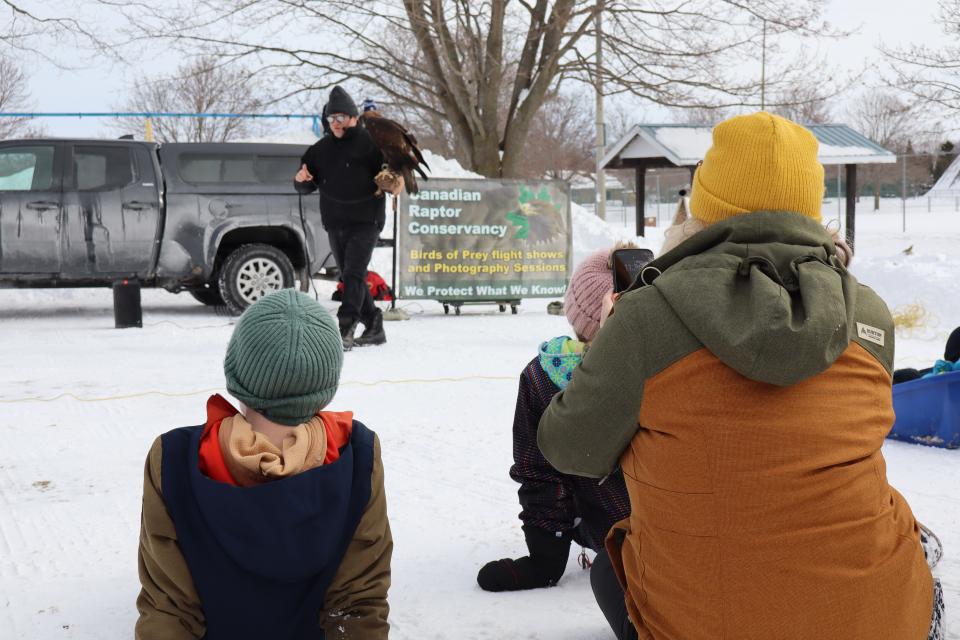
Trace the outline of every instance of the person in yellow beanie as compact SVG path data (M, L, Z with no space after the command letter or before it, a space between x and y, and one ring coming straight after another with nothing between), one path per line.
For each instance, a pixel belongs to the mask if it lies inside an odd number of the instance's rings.
M893 320L883 300L851 275L829 232L821 224L823 169L817 159L818 142L808 130L779 116L762 112L729 119L714 127L713 144L695 174L689 206L691 233L680 233L616 304L566 388L554 397L538 425L538 444L545 458L560 472L602 479L620 467L630 496L631 516L613 526L605 545L624 590L629 615L640 637L655 640L747 639L918 640L944 637L942 591L925 559L918 524L905 498L888 484L881 447L893 423L891 384L894 349Z
M714 222L751 211L787 211L801 214L819 222L824 189L824 170L817 158L818 141L809 130L782 117L762 112L753 115L736 117L718 125L714 131L715 142L696 172L688 211L680 207L671 227L666 230L661 255ZM854 253L838 231L831 234L839 258L847 267Z

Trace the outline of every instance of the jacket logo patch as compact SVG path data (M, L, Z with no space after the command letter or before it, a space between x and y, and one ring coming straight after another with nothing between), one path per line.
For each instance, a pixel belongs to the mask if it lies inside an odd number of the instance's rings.
M863 339L874 343L880 346L884 346L885 342L885 331L859 322L857 322L857 332L859 337Z

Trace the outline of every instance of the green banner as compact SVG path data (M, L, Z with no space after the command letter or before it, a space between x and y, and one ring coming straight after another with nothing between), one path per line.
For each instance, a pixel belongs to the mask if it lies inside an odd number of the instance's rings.
M471 179L431 179L421 182L419 195L402 194L399 205L398 236L398 297L406 299L428 299L456 301L505 301L526 298L563 296L569 279L571 263L571 231L569 185L562 181L535 181Z

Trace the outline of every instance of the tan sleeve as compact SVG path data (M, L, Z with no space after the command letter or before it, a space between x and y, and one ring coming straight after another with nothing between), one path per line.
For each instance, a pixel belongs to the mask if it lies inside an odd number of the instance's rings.
M135 629L135 637L139 640L190 640L202 638L206 632L204 617L197 592L184 557L179 547L173 522L163 501L161 484L162 444L159 436L152 445L145 465L142 510L138 557L138 572L142 587L136 603L139 614Z
M371 478L371 496L352 540L328 590L320 620L328 640L379 640L388 638L389 631L387 594L391 580L391 561L393 545L387 512L384 485L384 476L379 440L375 435L373 468Z

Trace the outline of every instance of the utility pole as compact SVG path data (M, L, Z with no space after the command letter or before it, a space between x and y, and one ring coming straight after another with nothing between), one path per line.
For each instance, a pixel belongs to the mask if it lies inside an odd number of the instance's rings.
M761 70L761 111L765 110L765 70L766 48L766 32L767 34L766 24L767 20L763 19L762 24L762 47Z
M902 182L901 187L902 209L902 232L906 233L906 209L907 187L906 170L907 156L905 153L902 157Z
M596 131L596 196L595 213L602 219L606 219L606 198L605 179L602 164L603 157L605 153L605 140L603 100L602 61L602 22L603 0L596 0L595 30L596 34Z

